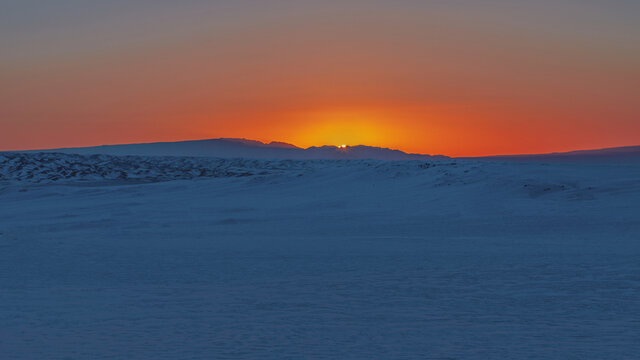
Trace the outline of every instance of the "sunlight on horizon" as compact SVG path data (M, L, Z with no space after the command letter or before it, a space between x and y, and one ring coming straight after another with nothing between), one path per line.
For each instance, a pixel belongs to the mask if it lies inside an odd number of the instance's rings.
M350 110L352 111L324 111L295 115L300 121L301 125L292 131L290 138L293 143L301 147L318 146L332 144L341 149L345 149L349 146L362 145L385 147L396 147L409 137L398 127L394 126L385 116L372 112Z

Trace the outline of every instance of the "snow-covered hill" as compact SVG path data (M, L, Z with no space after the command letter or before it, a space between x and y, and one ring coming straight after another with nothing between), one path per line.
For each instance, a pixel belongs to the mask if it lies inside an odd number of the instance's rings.
M505 155L476 158L474 160L485 160L496 161L500 160L511 161L550 162L575 162L592 163L596 162L603 163L640 162L640 146L628 146L624 147L619 147L588 150L583 150L542 154L516 155Z
M32 183L79 183L97 181L112 181L123 184L132 183L229 177L263 176L270 175L294 175L301 176L320 169L329 168L343 169L347 172L356 172L368 168L374 168L391 175L398 172L413 173L418 169L424 169L434 166L449 165L450 161L433 160L429 162L417 161L388 162L377 160L277 160L230 158L232 159L203 157L83 155L59 153L8 153L0 153L0 181Z
M434 156L418 154L410 154L397 150L361 145L344 147L330 146L314 147L303 149L290 144L279 142L264 143L254 140L226 138L215 139L171 142L147 143L119 145L108 145L92 147L70 148L47 150L37 150L47 152L56 152L87 155L95 154L114 155L163 156L183 156L206 157L233 158L269 159L367 159L390 160L416 160L445 159L445 156Z
M237 177L261 174L274 173L281 169L304 168L306 163L283 160L268 161L264 160L230 159L199 157L153 157L131 156L85 155L54 153L5 153L0 155L0 181L5 180L36 183L65 182L107 181L131 182L153 182L186 179L221 177Z
M630 163L625 166L617 164L585 164L514 163L501 161L451 160L409 161L353 160L299 160L233 159L202 157L85 155L58 153L8 153L0 153L0 182L19 184L35 183L40 184L56 183L79 184L111 183L120 185L181 180L248 177L261 178L287 178L304 176L311 186L317 179L332 174L339 178L372 178L362 182L363 186L377 179L400 178L411 178L415 181L422 181L433 186L451 186L465 188L474 185L509 188L529 194L534 197L555 193L563 193L568 197L577 199L592 198L596 193L617 188L621 191L635 191L640 189L640 178L634 183L640 169L640 164ZM470 193L470 198L461 200L471 200L476 196Z

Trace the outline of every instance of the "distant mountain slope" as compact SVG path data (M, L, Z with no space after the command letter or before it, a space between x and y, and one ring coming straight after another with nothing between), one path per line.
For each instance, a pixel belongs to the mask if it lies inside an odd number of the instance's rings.
M449 157L441 155L414 154L392 149L362 145L350 146L345 148L327 145L318 147L302 148L283 142L275 142L265 143L255 140L230 138L200 140L112 145L106 145L89 147L67 148L24 151L28 152L53 152L70 154L89 155L98 154L120 156L124 155L143 156L182 156L261 159L342 159L346 160L369 159L393 161L398 160L427 160L448 159ZM640 146L626 146L621 147L542 154L508 155L503 155L479 157L466 157L456 158L461 160L539 162L640 162Z
M640 161L640 146L627 146L623 147L607 148L602 149L584 150L565 152L542 154L514 155L505 155L470 158L465 159L488 160L526 161L564 162L603 161L609 162L614 161L621 161L625 162L632 161Z
M233 158L274 159L366 159L389 160L415 160L446 159L447 157L438 155L434 156L418 154L409 154L398 150L360 145L343 148L332 146L313 147L306 149L300 148L290 144L279 142L264 143L255 140L224 138L216 139L185 141L114 145L107 145L91 147L52 149L36 151L54 152L87 155L99 154L110 155L167 156L187 156Z

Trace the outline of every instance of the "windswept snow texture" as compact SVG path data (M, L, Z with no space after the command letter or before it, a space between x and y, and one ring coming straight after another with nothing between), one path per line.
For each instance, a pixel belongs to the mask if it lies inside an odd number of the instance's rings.
M301 358L400 359L637 359L640 348L640 164L501 162L461 160L388 162L369 160L265 160L18 153L0 153L0 359L297 359Z

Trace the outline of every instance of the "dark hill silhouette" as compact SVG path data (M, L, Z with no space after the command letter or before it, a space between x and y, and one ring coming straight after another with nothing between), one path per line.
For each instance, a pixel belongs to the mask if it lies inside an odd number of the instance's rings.
M106 145L90 147L68 148L44 150L36 150L41 151L77 154L133 155L146 156L185 156L237 158L274 159L366 159L389 160L417 160L446 159L446 156L436 155L410 154L397 150L385 148L360 145L341 148L334 146L311 147L306 149L297 147L291 144L280 142L263 143L257 140L226 138L197 140L187 141L130 144L116 145Z
M581 150L566 152L558 152L543 154L507 155L492 156L472 158L467 159L486 160L524 161L565 162L633 162L640 161L640 146L625 146L623 147L605 148L601 149Z

